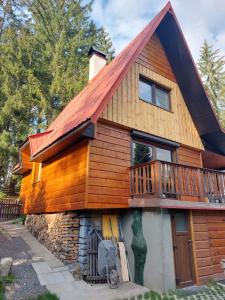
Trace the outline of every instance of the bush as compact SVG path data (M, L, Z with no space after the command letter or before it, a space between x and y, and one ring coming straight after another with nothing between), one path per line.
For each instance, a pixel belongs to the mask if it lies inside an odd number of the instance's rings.
M43 294L38 296L37 298L29 299L30 300L59 300L58 296L49 292L47 292Z
M6 284L13 283L15 279L15 277L13 275L9 274L9 275L5 277L1 277L0 275L0 300L5 300L4 292L5 292L4 284Z
M26 215L22 215L21 214L20 219L23 225L25 224L26 219Z

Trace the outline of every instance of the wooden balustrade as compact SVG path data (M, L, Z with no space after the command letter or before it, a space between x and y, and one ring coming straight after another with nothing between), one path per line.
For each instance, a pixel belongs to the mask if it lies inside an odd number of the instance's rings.
M136 165L131 168L131 189L132 195L137 196L153 195L155 197L164 198L183 199L183 197L190 197L197 201L207 201L221 203L225 203L225 174L224 172L207 169L193 167L169 162L159 161L152 161L152 162Z

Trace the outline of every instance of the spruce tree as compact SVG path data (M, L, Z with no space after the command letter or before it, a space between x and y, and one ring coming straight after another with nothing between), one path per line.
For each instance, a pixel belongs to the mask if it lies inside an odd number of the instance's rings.
M80 0L51 1L41 0L6 0L0 2L0 80L1 84L0 95L0 188L11 184L13 180L12 169L17 160L18 145L30 134L45 130L48 125L70 100L80 92L88 81L88 51L91 46L98 45L108 54L113 53L111 42L106 33L102 36L101 31L90 18L91 2L83 4Z
M225 128L225 60L218 49L215 50L212 45L211 45L205 40L202 46L200 53L200 57L198 61L198 65L201 76L207 92L210 99L217 115L220 120L223 127Z
M97 33L97 37L96 41L94 45L97 49L102 51L107 54L107 60L110 61L114 58L115 54L115 51L112 44L112 41L109 35L106 31L104 27L100 27Z
M34 21L33 28L39 49L39 71L35 74L42 88L44 96L40 110L39 126L41 130L58 114L71 98L78 94L87 83L88 79L88 51L91 46L95 45L102 50L109 54L110 60L114 50L110 39L105 31L103 36L103 29L98 29L94 23L89 18L92 2L84 4L79 0L54 1L36 0L25 0L28 6L28 11L31 15Z

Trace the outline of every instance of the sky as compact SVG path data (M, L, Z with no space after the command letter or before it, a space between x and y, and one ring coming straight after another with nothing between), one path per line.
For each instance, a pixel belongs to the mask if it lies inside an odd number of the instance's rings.
M168 2L163 0L94 0L93 6L92 17L97 24L104 27L109 33L111 37L117 54L132 40L163 7ZM213 45L215 49L220 49L222 55L225 55L225 0L171 0L171 2L195 61L198 59L201 46L204 40L208 40Z

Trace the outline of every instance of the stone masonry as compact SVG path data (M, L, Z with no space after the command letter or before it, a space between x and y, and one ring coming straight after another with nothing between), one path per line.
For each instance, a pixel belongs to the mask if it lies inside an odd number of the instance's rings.
M77 260L78 253L78 249L79 221L79 217L76 213L72 212L66 213L40 214L27 215L25 224L28 230L50 251L57 257L61 260L65 262L73 261Z

